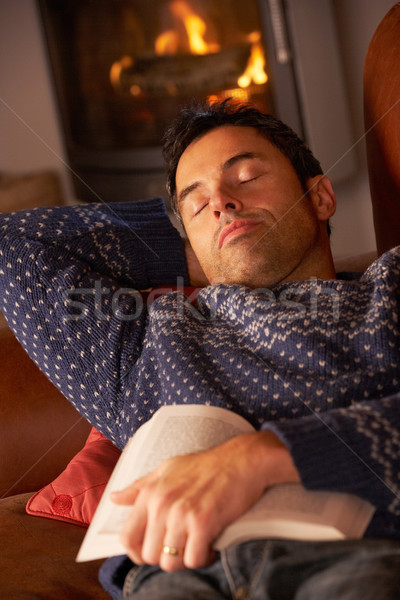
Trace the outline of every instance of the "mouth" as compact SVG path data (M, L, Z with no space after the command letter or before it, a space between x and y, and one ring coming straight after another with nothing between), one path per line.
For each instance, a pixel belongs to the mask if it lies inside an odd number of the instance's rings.
M231 223L223 228L220 234L218 242L218 248L221 249L224 245L246 233L251 230L259 224L259 222L252 219L236 219Z

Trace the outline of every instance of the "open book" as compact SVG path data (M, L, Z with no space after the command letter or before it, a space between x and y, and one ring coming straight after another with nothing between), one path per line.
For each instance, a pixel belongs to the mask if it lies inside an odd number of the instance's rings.
M136 479L155 469L161 462L172 456L198 452L220 444L237 435L256 431L244 418L222 408L199 405L162 406L132 437L121 455L103 495L77 556L77 562L125 554L125 550L119 539L119 532L133 507L114 504L110 499L110 491L123 489ZM230 545L251 539L263 537L311 540L330 540L361 537L374 514L374 506L351 494L306 491L300 484L284 484L271 487L252 508L225 529L215 542L214 549L220 550Z

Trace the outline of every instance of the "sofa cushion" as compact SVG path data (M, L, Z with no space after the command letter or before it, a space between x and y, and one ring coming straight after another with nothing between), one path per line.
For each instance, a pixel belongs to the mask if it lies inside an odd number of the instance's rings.
M76 563L75 558L86 530L81 527L48 519L32 518L24 510L31 493L0 499L0 534L2 549L0 556L0 583L1 597L8 600L39 600L55 598L60 600L83 599L110 600L98 582L98 570L102 561L94 561L83 563Z
M120 451L107 439L93 427L84 447L70 462L62 473L52 482L33 495L29 500L26 507L27 514L51 518L87 527L91 520L99 502L102 494L114 467L120 455Z

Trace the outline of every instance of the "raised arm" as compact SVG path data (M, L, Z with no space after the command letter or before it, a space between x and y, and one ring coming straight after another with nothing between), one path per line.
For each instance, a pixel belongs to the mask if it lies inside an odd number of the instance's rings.
M176 284L177 276L184 285L188 280L183 244L177 231L172 227L161 200L157 199L149 202L91 205L30 210L0 215L0 307L13 331L28 353L49 378L90 422L120 445L124 442L118 439L118 424L121 417L118 400L126 373L141 351L147 313L140 296L135 290L159 285ZM107 413L106 422L98 416Z

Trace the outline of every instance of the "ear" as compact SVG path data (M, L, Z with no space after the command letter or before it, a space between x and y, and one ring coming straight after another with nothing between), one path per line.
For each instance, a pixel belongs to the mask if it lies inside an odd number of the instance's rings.
M305 182L309 191L309 195L313 203L315 212L319 220L326 221L336 212L336 199L330 180L324 175L319 175L309 179Z

